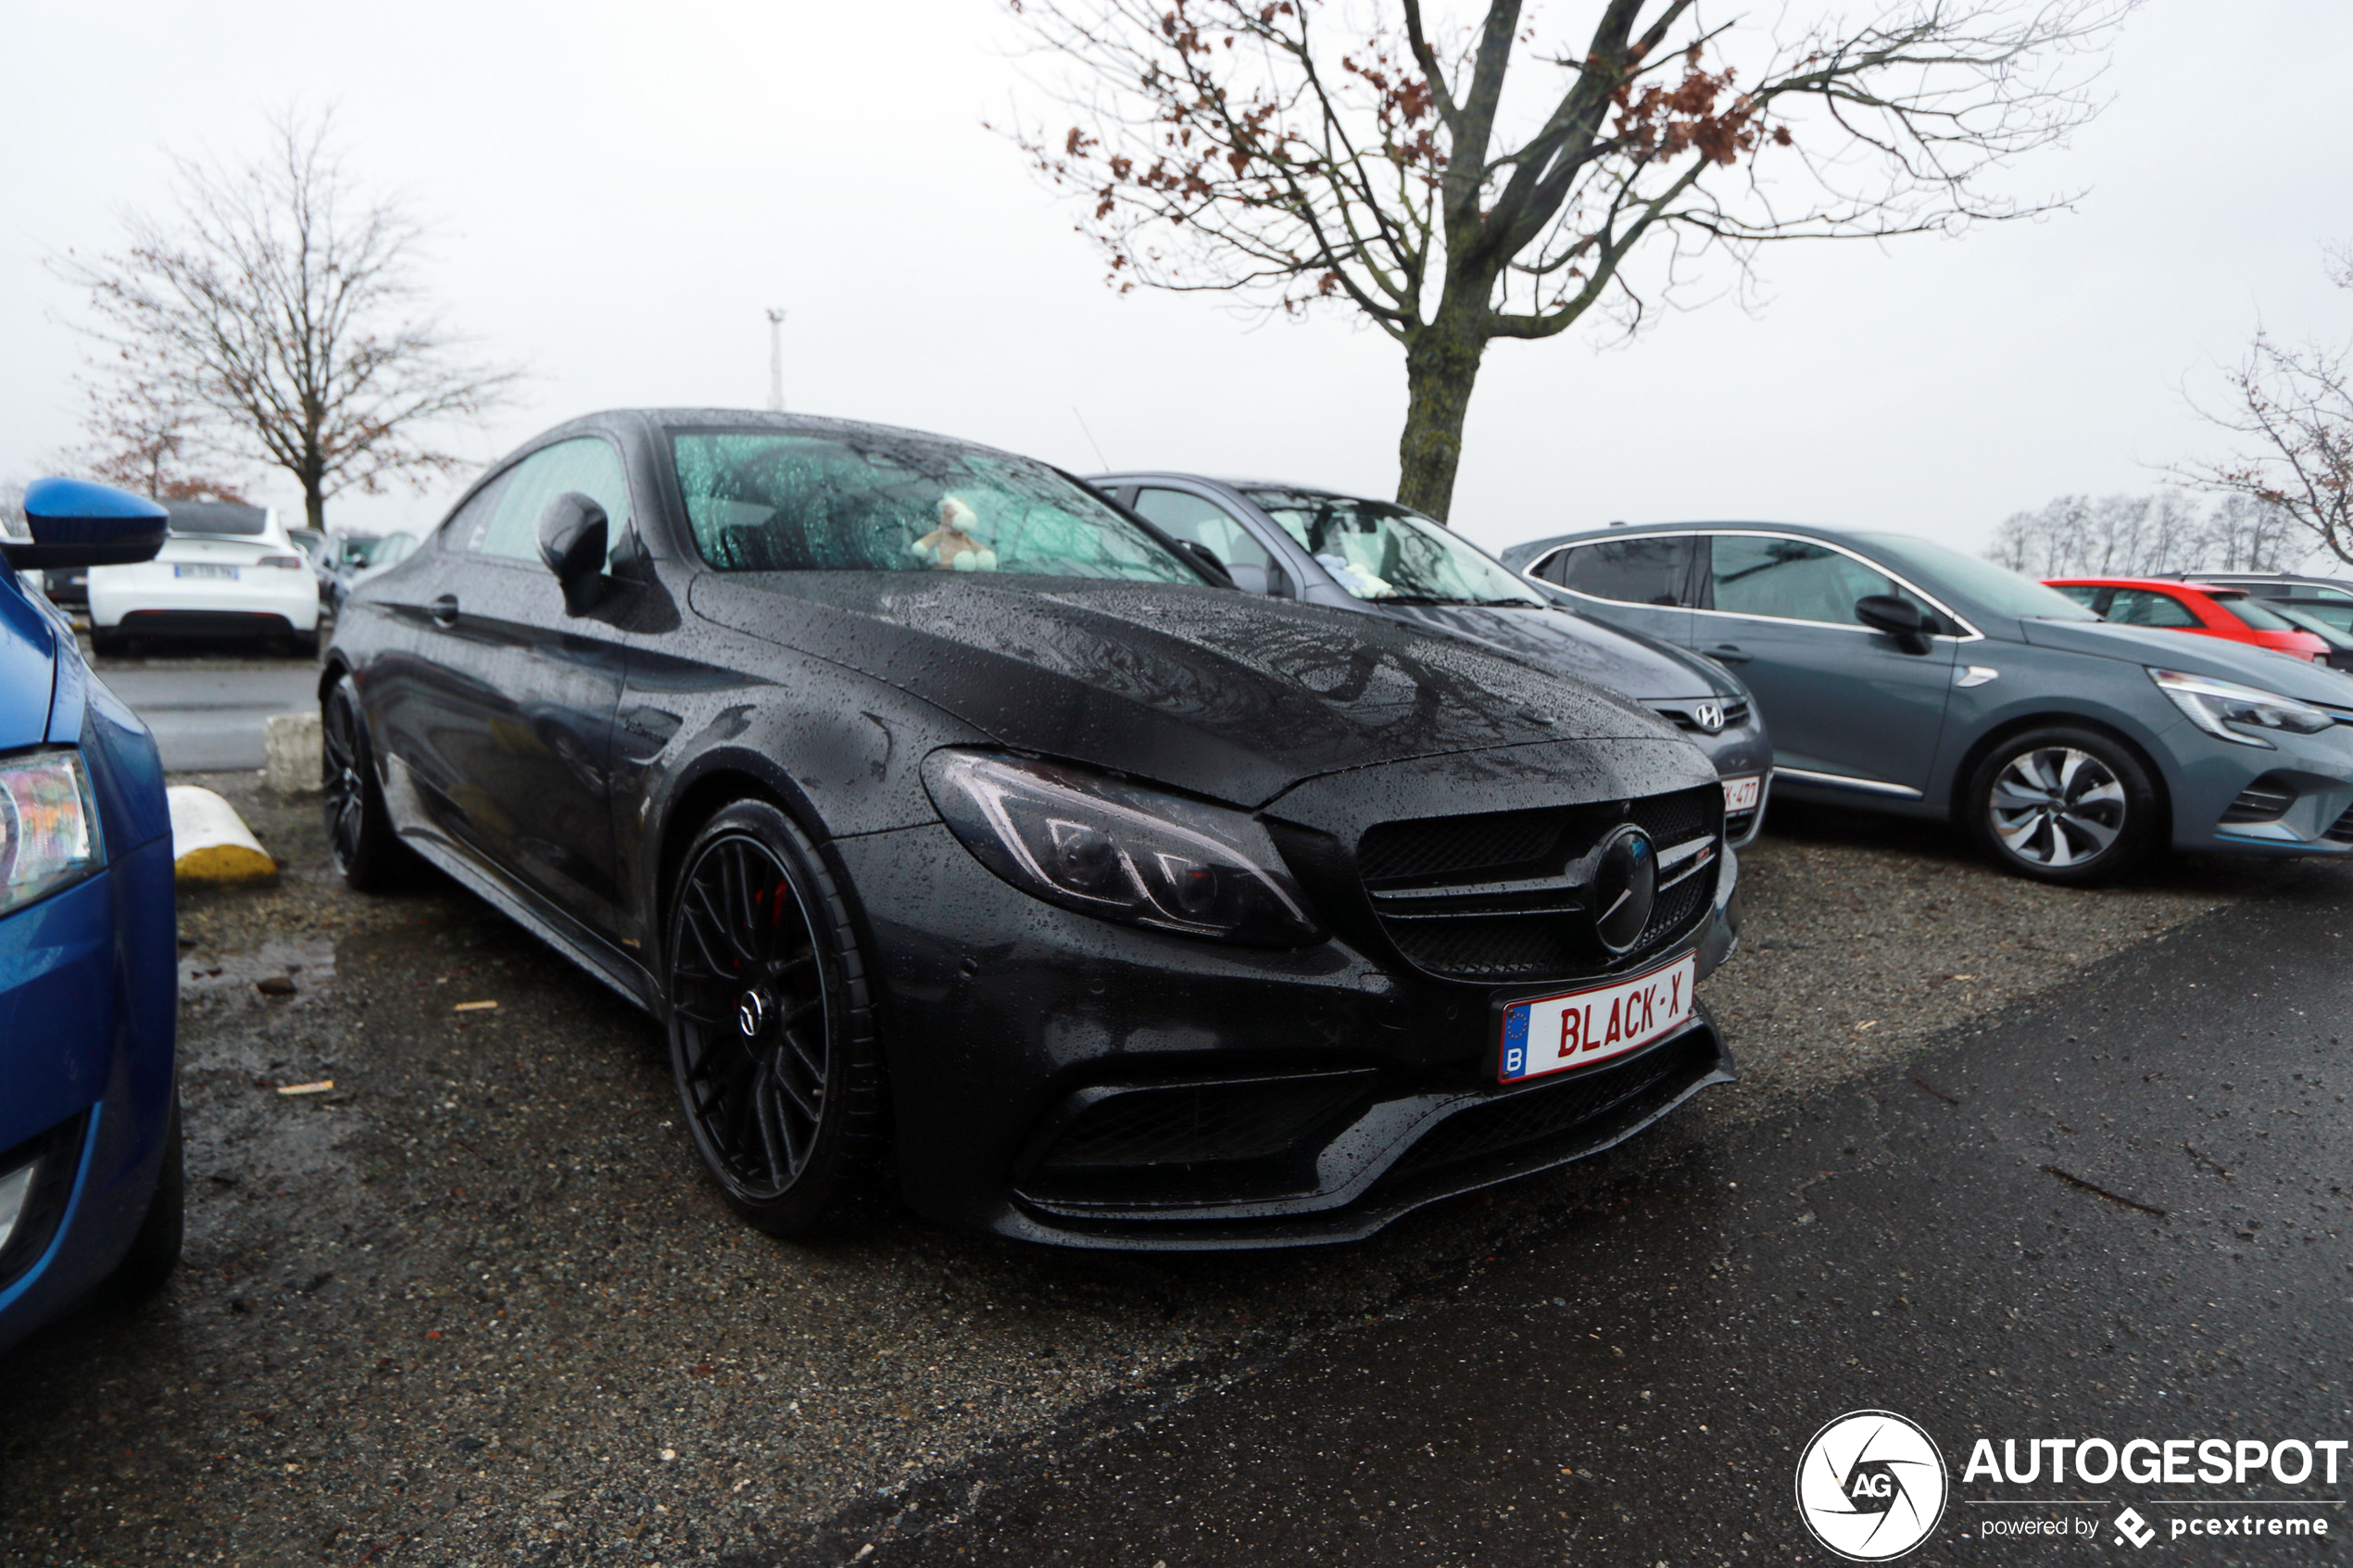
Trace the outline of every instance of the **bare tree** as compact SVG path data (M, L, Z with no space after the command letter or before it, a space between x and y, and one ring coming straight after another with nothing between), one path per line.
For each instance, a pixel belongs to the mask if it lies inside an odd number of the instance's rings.
M87 263L67 255L57 270L87 291L97 321L91 334L153 383L184 395L227 450L285 470L302 486L309 526L323 527L325 500L347 490L377 494L395 482L422 484L465 461L428 438L434 424L476 416L503 399L516 372L461 360L457 341L426 308L417 274L422 231L398 201L364 196L344 168L327 115L306 121L289 114L272 121L270 152L240 169L178 160L173 211L129 216L125 249Z
M2226 495L2202 517L2189 498L2176 490L2153 495L2059 496L2037 511L2015 513L2001 525L1986 556L1996 563L2036 578L2080 576L2148 576L2203 571L2279 571L2294 565L2303 554L2296 527L2282 508L2251 497Z
M61 455L57 466L162 500L208 499L244 501L240 483L198 462L220 456L208 428L208 412L192 402L181 383L144 373L125 359L83 382L83 443Z
M2185 466L2178 473L2187 483L2254 502L2281 513L2316 546L2323 546L2344 560L2353 562L2353 383L2344 348L2286 345L2259 331L2246 356L2228 376L2233 407L2207 417L2246 440L2241 454L2220 462ZM2353 288L2353 245L2334 251L2329 258L2331 279L2341 288Z
M2090 117L2091 47L2132 0L1881 0L1857 26L1826 23L1785 32L1684 0L1598 0L1583 40L1541 45L1520 0L1491 0L1476 26L1432 25L1418 0L1379 1L1352 27L1332 0L1005 0L1042 51L1062 62L1053 91L1077 119L1065 133L1014 132L1044 174L1087 204L1080 226L1102 245L1117 285L1224 292L1295 312L1327 302L1358 313L1403 346L1408 391L1398 497L1442 519L1450 504L1468 403L1489 343L1554 337L1600 307L1630 332L1655 300L1675 297L1703 253L1724 253L1742 277L1765 242L1806 237L1886 237L2048 209L1987 188L1994 167L2051 142Z

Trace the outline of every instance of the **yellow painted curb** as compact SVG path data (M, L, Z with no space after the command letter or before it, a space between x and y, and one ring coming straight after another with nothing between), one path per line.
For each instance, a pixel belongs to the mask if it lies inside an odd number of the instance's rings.
M225 799L214 792L194 786L172 786L167 790L175 868L175 883L183 885L225 886L266 882L276 878L279 868Z

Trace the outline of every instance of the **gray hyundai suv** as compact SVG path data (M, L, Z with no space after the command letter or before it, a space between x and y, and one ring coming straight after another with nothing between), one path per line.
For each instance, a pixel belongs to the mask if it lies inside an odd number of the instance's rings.
M1742 675L1771 728L1777 795L1959 822L2002 865L2042 881L2082 884L2119 874L2158 847L2284 856L2353 855L2353 678L2268 650L2107 622L2062 594L1991 563L1910 535L1771 523L1690 523L1603 530L1514 546L1501 558L1579 609L1717 659Z

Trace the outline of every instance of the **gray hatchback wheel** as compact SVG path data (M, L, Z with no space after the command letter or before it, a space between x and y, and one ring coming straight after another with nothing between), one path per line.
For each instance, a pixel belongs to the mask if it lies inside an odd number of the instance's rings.
M2158 804L2146 771L2129 750L2104 734L2070 727L2035 731L2015 736L1989 755L1975 771L1969 794L1974 834L1997 859L2024 874L2045 881L2080 883L2115 876L2141 859L2157 826Z

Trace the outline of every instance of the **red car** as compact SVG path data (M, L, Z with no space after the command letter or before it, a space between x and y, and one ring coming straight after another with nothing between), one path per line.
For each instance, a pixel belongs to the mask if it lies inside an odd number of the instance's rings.
M2178 630L2262 646L2326 665L2330 647L2322 638L2292 624L2238 588L2188 583L2170 580L2101 577L2046 580L2048 585L2086 606L2110 622Z

